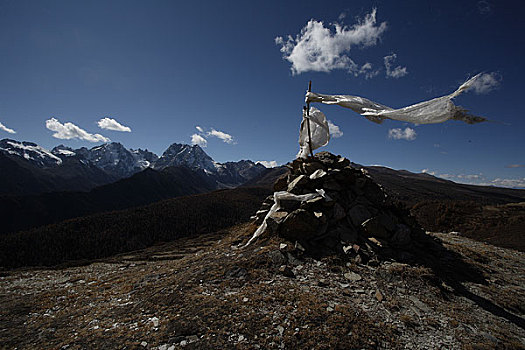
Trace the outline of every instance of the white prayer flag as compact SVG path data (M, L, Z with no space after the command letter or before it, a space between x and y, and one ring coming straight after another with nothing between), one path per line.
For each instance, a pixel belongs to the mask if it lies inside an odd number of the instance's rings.
M301 158L307 158L309 152L310 152L308 129L308 120L310 120L311 147L312 151L328 144L330 137L329 127L325 115L318 109L314 107L310 107L309 118L306 114L306 110L303 110L303 119L301 123L299 140L300 150L296 157Z
M395 109L358 96L340 95L327 95L307 92L305 100L307 102L320 102L326 104L334 104L351 109L372 121L376 123L381 123L386 119L398 120L418 124L424 124L441 123L451 119L464 121L469 124L473 124L486 121L486 118L472 115L465 109L459 106L454 105L452 99L470 88L482 74L478 74L464 83L455 91L448 95L425 101L399 109Z

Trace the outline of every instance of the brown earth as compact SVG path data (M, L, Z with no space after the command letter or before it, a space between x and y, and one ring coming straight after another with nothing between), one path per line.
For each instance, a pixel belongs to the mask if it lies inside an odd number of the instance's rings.
M77 349L100 348L172 349L176 348L201 349L233 348L242 349L303 349L361 348L368 349L525 349L525 254L477 242L455 234L433 234L428 238L439 242L438 259L432 264L407 264L386 260L375 266L348 263L339 258L329 257L318 261L300 255L292 246L276 237L266 237L245 248L241 248L256 227L251 224L244 224L220 232L188 238L80 266L61 269L21 269L2 272L0 279L0 347L26 349Z

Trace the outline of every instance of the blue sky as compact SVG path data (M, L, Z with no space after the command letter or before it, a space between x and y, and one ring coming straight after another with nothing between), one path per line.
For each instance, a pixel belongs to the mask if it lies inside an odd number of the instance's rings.
M426 171L455 181L525 187L525 126L523 94L525 52L523 12L525 5L518 1L238 1L17 1L0 0L0 138L33 141L47 148L62 144L74 147L92 147L108 139L124 144L128 148L146 148L160 155L171 143L207 142L205 151L217 161L246 159L272 161L282 164L292 160L298 151L297 139L305 91L311 79L314 92L359 95L395 108L450 93L469 77L480 72L488 73L492 79L482 94L470 91L456 98L455 103L497 122L468 125L457 121L417 126L396 121L374 124L353 112L337 106L317 105L342 132L342 136L332 139L325 149L365 165L377 164L417 172ZM312 67L287 60L275 38L291 36L295 45L301 38L301 32L311 20L336 38L335 23L346 33L364 25L375 9L375 21L360 43L342 42L335 52L327 52L335 61L323 67ZM132 131L117 131L120 127L114 120ZM394 139L389 134L413 139ZM385 67L385 56L391 67Z

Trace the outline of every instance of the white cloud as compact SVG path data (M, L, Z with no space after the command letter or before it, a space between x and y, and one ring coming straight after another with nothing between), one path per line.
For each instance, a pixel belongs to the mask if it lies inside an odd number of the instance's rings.
M380 70L379 69L375 70L372 69L372 64L368 62L364 63L366 64L363 64L359 70L359 71L354 72L354 76L364 75L365 77L365 79L370 79L376 76L380 73Z
M498 88L501 83L502 77L498 74L494 72L490 73L484 73L475 80L472 85L470 89L471 89L477 94L486 94Z
M195 126L196 130L200 132L196 133L191 136L192 144L197 144L205 148L207 145L208 138L212 136L220 139L224 142L230 144L235 144L233 136L227 133L211 128L211 131L205 132L203 127L199 126Z
M404 130L400 128L389 129L388 136L391 139L400 140L398 139L403 139L409 141L415 140L417 135L417 134L414 129L410 128L411 127L406 127Z
M207 133L207 136L214 136L229 144L233 144L234 142L234 140L232 136L231 135L221 131L216 130L212 128L210 132Z
M89 133L72 123L68 122L62 124L56 118L52 118L46 121L46 128L50 130L55 132L52 136L59 139L73 139L77 138L81 140L92 142L110 142L110 139L103 136L99 134L93 134Z
M207 140L202 136L198 134L193 134L191 137L191 141L192 145L198 145L202 147L206 147L207 145Z
M460 179L473 180L482 179L483 177L483 175L481 174L460 174L456 176L458 177L456 178Z
M260 164L261 164L267 168L271 168L279 166L278 165L276 161L258 161L255 163Z
M435 176L436 174L436 172L434 171L429 170L431 169L425 169L421 170L421 173L427 174Z
M328 120L328 123L330 135L333 138L338 138L342 136L343 136L343 132L340 130L339 126L335 125L332 121Z
M329 72L335 69L344 69L352 73L359 72L360 68L348 55L352 46L359 46L364 47L376 45L382 34L387 28L386 21L376 26L376 8L371 13L367 15L355 25L349 28L336 23L326 27L322 21L310 20L307 24L295 38L290 35L285 39L281 37L275 37L275 43L281 46L280 50L283 54L283 58L291 63L292 75L310 71Z
M493 185L500 187L521 188L525 188L525 178L517 179L508 179L496 178L489 183Z
M0 122L0 130L2 130L6 132L11 134L15 134L16 132L16 131L7 127Z
M97 124L102 129L125 132L131 132L131 128L128 127L121 124L117 121L115 119L109 118L105 117L107 118L100 119Z
M386 69L386 73L387 77L398 78L400 78L408 74L407 68L405 67L397 66L396 68L392 69L393 64L397 57L398 56L394 53L390 54L392 55L386 56L384 58L384 64Z
M525 188L525 178L497 178L489 179L481 173L477 174L447 174L449 173L441 174L435 171L431 171L428 169L424 169L420 172L436 176L445 179L461 183L473 185L484 186L491 186L513 188Z

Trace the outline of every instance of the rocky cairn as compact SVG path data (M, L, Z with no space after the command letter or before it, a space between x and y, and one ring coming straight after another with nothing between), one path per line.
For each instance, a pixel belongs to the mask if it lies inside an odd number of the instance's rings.
M348 159L325 152L319 152L312 158L295 160L288 165L290 172L277 180L274 185L274 191L286 191L295 195L301 195L324 192L324 196L303 200L279 199L279 209L271 214L271 208L274 204L274 196L267 197L253 218L259 226L266 220L267 227L264 234L276 234L296 244L298 248L313 256L336 254L346 255L359 261L367 262L381 256L403 259L403 255L410 255L411 245L424 232L414 219L407 211L392 203L379 184L374 182L364 169L352 165Z

